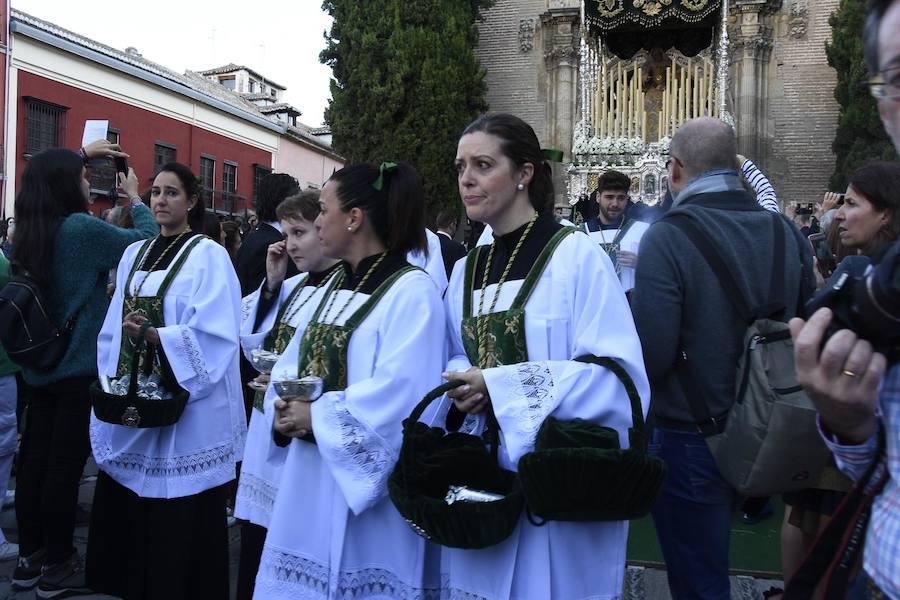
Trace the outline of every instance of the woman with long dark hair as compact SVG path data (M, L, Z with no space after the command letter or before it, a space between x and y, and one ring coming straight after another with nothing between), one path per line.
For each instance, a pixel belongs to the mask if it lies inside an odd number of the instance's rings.
M460 195L469 218L492 226L493 244L477 248L456 264L445 299L450 351L446 379L466 382L449 393L456 410L465 414L464 431L477 431L485 425L485 414L494 413L502 436L497 459L503 470L518 471L519 458L535 449L537 435L547 418L584 421L616 431L621 448L627 448L633 419L630 401L620 377L607 368L573 360L587 356L611 358L634 382L645 414L651 395L639 341L626 299L611 263L596 243L579 230L558 224L554 218L552 172L531 126L511 114L484 114L466 128L459 140L455 164ZM481 550L442 549L443 597L494 600L513 598L571 599L620 597L624 577L627 521L549 521L539 528L522 513L515 529L506 540Z
M871 257L900 237L900 164L887 162L877 162L862 167L854 171L849 178L844 204L837 211L831 227L837 227L842 245L856 250L859 254Z
M134 343L144 331L150 354L141 354L141 367L159 378L159 386L171 393L187 392L189 401L175 424L165 426L137 428L120 423L101 421L95 412L91 419L91 447L100 470L95 491L87 558L87 579L91 588L128 599L228 598L228 559L226 513L227 484L235 478L235 463L240 459L246 428L237 364L240 315L239 285L225 248L188 226L190 222L202 227L203 204L198 181L188 167L178 163L164 164L153 183L150 195L151 209L160 227L160 236L128 247L119 264L116 289L98 339L97 363L100 374L114 381L130 373L131 353L138 351Z
M255 598L429 598L439 596L438 553L412 531L387 498L387 481L401 444L401 424L421 397L439 383L444 351L443 311L435 285L426 273L406 262L407 253L425 249L423 192L417 172L409 164L362 164L348 166L334 174L322 189L316 226L324 255L342 260L345 268L327 282L321 301L305 306L307 326L297 332L271 373L274 382L310 374L323 380L324 395L312 402L301 396L275 399L275 431L295 439L290 442L256 580Z
M20 549L19 561L11 583L15 589L29 589L40 582L39 596L84 588L81 563L73 543L79 481L90 449L88 426L91 407L88 387L97 377L96 353L97 337L107 306L106 285L107 271L115 266L129 244L156 234L158 227L138 195L138 180L131 168L128 174L119 174L119 184L128 196L135 229L121 229L92 216L88 213L89 187L84 168L85 158L126 155L116 146L102 141L89 144L81 154L63 149L50 149L29 158L15 202L17 229L13 240L14 272L27 271L43 288L53 322L59 327L72 323L68 350L56 366L46 371L23 368L23 376L34 390L27 411L17 475L16 510Z

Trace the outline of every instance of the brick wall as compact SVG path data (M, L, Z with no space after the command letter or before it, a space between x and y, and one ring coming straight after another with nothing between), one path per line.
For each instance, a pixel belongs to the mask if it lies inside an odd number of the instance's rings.
M777 19L771 69L769 113L774 123L773 160L769 161L769 175L782 202L814 202L821 199L834 168L835 160L831 148L837 124L839 107L833 95L836 79L835 71L828 66L825 54L825 43L831 38L831 29L828 23L829 16L838 6L840 0L818 0L809 3L809 20L805 37L791 37L789 29L790 12L786 2Z
M487 99L491 110L513 113L531 124L542 143L546 143L547 77L543 56L543 38L541 30L540 15L546 11L546 0L497 0L493 7L484 13L485 21L479 24L480 38L478 53L481 66L487 70L486 80L488 87ZM525 53L520 50L519 39L520 19L534 19L535 31L533 48Z

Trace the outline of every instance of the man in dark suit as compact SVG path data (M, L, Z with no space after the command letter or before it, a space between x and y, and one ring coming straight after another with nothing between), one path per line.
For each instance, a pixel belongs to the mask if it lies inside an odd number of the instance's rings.
M254 202L254 208L258 217L258 225L247 234L238 251L235 266L240 285L242 298L257 289L266 277L266 258L269 245L284 239L276 214L276 208L287 197L299 193L300 189L297 180L290 175L278 173L265 176L260 182L257 197ZM245 385L259 374L241 352L239 357L241 380L243 387L245 406L248 422L251 414L254 391ZM292 261L288 261L287 278L299 273Z
M300 187L296 179L287 174L276 173L265 176L260 182L257 197L254 202L254 207L259 224L246 235L237 254L235 267L240 284L242 297L256 290L266 277L266 258L268 246L283 239L283 234L276 215L276 208L286 197L299 193ZM290 260L286 278L297 274L296 268Z
M441 251L448 280L455 264L459 259L465 256L467 252L464 245L454 240L459 222L459 213L454 211L443 210L439 212L436 224L437 228L436 232L440 241L441 247Z

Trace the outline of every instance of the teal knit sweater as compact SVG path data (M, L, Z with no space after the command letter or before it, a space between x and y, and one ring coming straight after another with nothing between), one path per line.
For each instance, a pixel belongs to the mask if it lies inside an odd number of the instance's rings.
M78 313L67 353L56 367L46 372L23 368L23 377L31 386L44 386L68 378L97 376L97 338L108 308L106 289L108 271L117 266L126 248L132 243L157 235L159 229L148 208L142 203L131 208L135 229L118 228L86 213L72 214L62 222L56 237L52 269L52 282L47 294L52 319L59 326Z
M0 346L0 377L14 374L20 371L19 366L12 362L9 358L4 349ZM0 288L4 287L10 280L10 266L9 262L4 255L0 251Z

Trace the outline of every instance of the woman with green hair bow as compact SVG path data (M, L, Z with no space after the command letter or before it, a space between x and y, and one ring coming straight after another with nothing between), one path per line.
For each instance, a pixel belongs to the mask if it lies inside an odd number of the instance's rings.
M322 298L304 308L307 325L296 333L272 371L273 383L306 376L320 377L324 393L318 398L291 396L275 399L274 430L290 442L256 580L255 598L408 598L437 597L440 583L437 550L414 533L387 498L387 481L401 445L402 424L419 398L439 383L445 353L444 316L438 291L428 274L407 262L408 253L426 250L423 192L417 171L405 163L361 164L349 166L335 173L322 189L316 225L324 256L340 259L344 267L324 285Z

